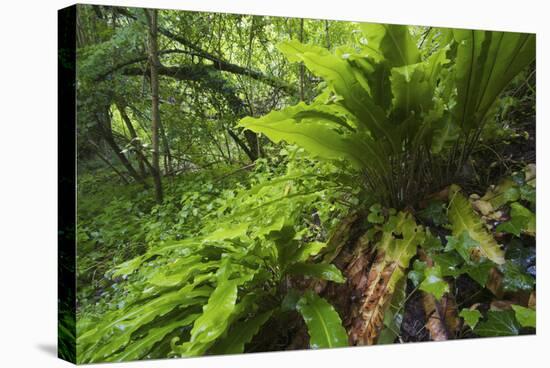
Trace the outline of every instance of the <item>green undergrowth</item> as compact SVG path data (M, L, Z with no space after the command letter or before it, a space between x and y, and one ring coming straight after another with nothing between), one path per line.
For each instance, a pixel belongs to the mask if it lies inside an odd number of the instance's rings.
M279 169L271 169L265 160L260 160L251 172L234 176L217 174L216 178L204 174L186 176L173 183L162 206L152 206L147 212L147 193L139 200L131 200L132 193L105 200L106 206L90 203L90 211L97 211L95 216L79 223L79 253L88 263L79 263L80 282L85 283L90 273L87 266L96 262L90 253L95 251L106 264L96 266L94 281L103 286L98 297L87 294L88 289L79 290L79 300L87 305L79 310L79 358L81 362L162 357L169 352L161 350L171 346L172 355L201 355L207 352L239 352L254 334L239 329L257 327L272 314L281 313L280 306L285 295L284 282L289 275L304 275L343 283L343 276L337 268L314 257L324 248L329 229L357 198L330 183L338 172L330 163L317 163L301 157L303 151L290 147L282 151ZM329 304L312 295L306 295L293 306L305 314L314 312L320 307L334 324L341 320ZM229 330L238 329L244 340L235 347L233 339L224 340L222 336ZM109 246L118 258L98 251ZM120 256L120 248L126 248L127 257ZM226 302L230 304L213 307L208 305ZM115 217L120 219L116 227L111 220ZM320 336L321 340L333 342L331 338ZM99 286L92 284L89 288L97 290ZM168 320L175 322L166 325L161 322ZM177 335L180 341L171 340Z

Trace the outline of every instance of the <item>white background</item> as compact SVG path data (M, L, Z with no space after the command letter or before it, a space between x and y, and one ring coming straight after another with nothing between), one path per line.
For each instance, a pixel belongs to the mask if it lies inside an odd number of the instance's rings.
M0 26L0 306L0 367L66 367L71 365L55 358L56 334L57 246L56 242L57 156L56 98L57 72L56 43L57 9L72 4L68 1L56 0L38 1L10 0L2 2ZM549 30L547 1L519 1L455 0L451 1L341 0L333 1L309 0L243 1L239 0L131 1L96 1L96 3L233 12L379 22L537 32L537 100L538 242L537 246L538 260L537 290L538 328L537 337L498 338L439 343L424 343L378 347L347 348L334 350L256 354L163 361L114 364L108 367L292 367L297 366L314 367L372 366L405 367L497 367L548 366L550 322L548 303L549 231L543 224L549 218L548 161L549 154L548 89Z

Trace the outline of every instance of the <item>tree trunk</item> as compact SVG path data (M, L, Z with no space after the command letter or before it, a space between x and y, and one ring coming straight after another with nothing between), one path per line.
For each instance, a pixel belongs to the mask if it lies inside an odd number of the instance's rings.
M304 81L305 73L304 64L305 63L301 62L299 67L300 79L300 89L299 87L300 95L300 100L303 101L305 97L304 92L305 86ZM300 43L304 41L304 18L300 19L300 30L299 37Z
M157 32L157 9L150 10L144 9L147 19L149 30L148 44L149 52L149 59L151 79L152 111L152 164L153 170L152 174L154 181L156 203L161 204L163 200L163 194L160 169L159 144L159 130L160 122L159 99L159 87L158 72L157 68L160 63L158 57Z
M123 153L121 149L116 142L112 133L111 127L109 122L97 116L97 120L100 133L104 140L107 144L113 151L119 160L126 169L131 177L137 182L141 183L145 187L147 188L147 185L143 177L141 177Z
M331 47L330 37L329 30L329 21L327 20L325 20L325 31L326 39L327 49L330 49Z
M257 158L257 156L255 156L254 152L250 150L250 149L246 144L234 131L229 128L227 130L229 134L238 146L242 149L252 162L254 162Z
M164 128L164 126L160 120L159 121L159 128L163 143L164 159L165 170L167 175L171 175L173 173L172 158L171 154L168 140L166 132Z
M111 163L107 157L102 154L100 148L96 143L92 142L89 142L94 146L95 150L95 154L113 170L121 179L125 184L129 184L129 182L126 178L121 171L120 171Z
M131 121L125 110L125 106L122 102L117 102L116 105L125 124L128 129L130 136L132 140L132 144L136 150L141 150L141 144L137 143L139 139ZM138 157L137 159L141 176L145 178L147 175L144 162L140 155L136 153Z

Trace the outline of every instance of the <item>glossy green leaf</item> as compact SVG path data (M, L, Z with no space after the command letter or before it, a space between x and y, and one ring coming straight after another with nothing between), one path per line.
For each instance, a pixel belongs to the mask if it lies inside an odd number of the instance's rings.
M529 234L534 235L536 231L536 219L534 214L528 209L516 202L511 204L511 218L509 221L499 224L496 229L498 231L505 232L513 234L518 237L524 232Z
M425 271L427 267L427 266L426 262L423 262L419 260L415 260L413 264L413 269L409 271L408 276L407 274L408 280L409 278L415 287L416 287L424 280L425 276Z
M261 118L245 118L240 121L240 125L253 131L264 134L274 142L278 142L282 140L299 145L315 156L330 160L346 160L353 166L359 169L366 165L365 154L372 154L372 158L379 156L373 148L369 148L369 139L360 140L355 136L338 132L339 126L332 121L325 118L320 118L314 121L310 120L302 121L297 116L307 108L304 103L281 111L274 111Z
M314 241L302 245L298 250L292 257L292 261L297 262L305 262L311 257L319 254L320 251L326 248L327 244L323 242Z
M229 332L228 336L219 342L212 351L217 354L232 354L243 353L245 345L251 341L254 336L258 333L260 329L269 319L273 315L273 310L272 310L262 313L243 322L240 322L233 327Z
M297 304L297 309L304 319L307 326L310 338L310 347L314 349L321 348L343 347L348 345L348 339L346 331L342 326L340 316L328 302L311 291L307 291Z
M472 239L467 231L463 231L460 235L456 236L446 236L447 242L445 249L447 252L452 250L456 250L459 255L468 263L473 263L472 258L472 252L479 248L480 244L476 241Z
M515 320L515 313L513 310L497 311L493 311L489 310L487 314L487 320L479 322L474 331L477 335L486 337L507 336L519 335L520 324Z
M502 280L502 284L504 291L509 291L513 292L521 290L529 291L533 289L535 282L534 278L523 271L520 266L508 260L505 264L499 266L499 270L502 272L503 276Z
M512 305L512 309L514 310L516 319L522 327L531 327L536 328L536 312L534 309L528 308L518 305Z
M471 30L458 30L453 30L453 35L457 44L456 67L457 103L454 112L459 125L466 131L480 123L484 118L497 97L508 83L524 68L535 59L535 37L531 34L523 34L508 32L495 32Z
M158 342L171 332L177 329L191 324L198 318L199 314L192 314L181 320L177 321L158 327L152 329L142 338L128 345L121 353L114 355L105 361L118 362L122 362L132 360L142 359L154 346Z
M419 289L429 293L435 296L439 300L445 293L449 292L449 286L447 282L442 278L441 270L439 264L425 269L425 276L424 280L420 283Z
M384 60L392 67L398 67L406 65L415 64L420 61L420 54L416 45L409 31L408 27L400 25L394 25L367 23L361 23L361 29L367 41L362 44L365 49L371 56L379 60Z
M434 200L429 202L426 208L420 211L419 210L419 215L424 219L431 221L438 226L442 225L448 222L448 218L446 213L447 211L445 204L443 201Z
M477 309L468 309L462 309L458 317L462 317L467 325L472 329L474 329L478 323L478 322L482 315L481 314Z
M479 284L480 286L485 287L489 278L491 270L495 265L491 261L480 262L482 263L467 264L461 268L461 272L464 272Z

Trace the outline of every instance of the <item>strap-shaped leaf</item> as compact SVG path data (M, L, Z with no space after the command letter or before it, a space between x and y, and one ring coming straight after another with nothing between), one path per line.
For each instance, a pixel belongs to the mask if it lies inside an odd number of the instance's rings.
M498 264L502 264L505 262L504 257L504 252L492 236L487 230L481 218L476 214L468 200L461 194L457 186L453 186L450 191L449 217L452 227L453 236L460 237L464 231L468 234L470 238L480 244L479 251L481 256L489 259Z
M167 293L144 304L132 305L105 317L106 322L78 337L79 350L81 351L80 362L95 362L104 360L124 347L128 344L132 333L142 326L148 324L156 318L165 315L177 307L182 308L193 305L198 305L204 302L206 298L210 293L210 288L198 288L193 291L194 285L190 284L177 291ZM100 346L100 341L108 337L108 342Z
M195 356L204 353L215 341L220 336L226 331L230 323L230 319L236 308L236 304L238 293L238 286L246 279L238 278L229 280L231 273L231 265L230 261L227 257L218 271L218 283L215 289L210 296L207 303L203 307L203 312L194 323L191 333L191 337L189 341L178 346L173 344L172 348L175 352L184 356Z
M218 343L217 342L216 346L210 351L215 354L232 354L243 353L245 345L251 341L254 336L258 333L260 329L269 319L275 310L269 310L269 311L262 313L247 320L236 324L231 329L226 337Z
M333 119L327 119L328 109L323 110L314 120L312 116L318 110L301 102L300 104L280 111L274 111L260 118L246 117L240 121L239 125L258 133L262 133L275 142L284 141L301 146L310 153L321 158L332 160L338 160L345 159L355 168L359 170L369 165L374 166L381 170L385 169L381 163L385 160L379 148L372 139L365 135L351 134L344 133L340 124L335 123L334 119L340 119L336 112Z
M105 361L120 362L141 359L153 348L155 344L161 340L170 333L179 328L190 325L195 320L198 318L199 314L192 314L181 320L178 320L152 329L143 337L129 344L122 352L112 356Z
M431 111L434 102L433 98L440 72L444 65L450 61L446 58L447 48L443 48L424 61L392 68L391 71L391 85L393 97L392 106L393 108L392 115L400 121L404 120L412 114L419 118L421 113Z
M346 332L342 325L340 317L333 307L327 301L311 291L307 291L297 304L297 309L301 314L308 328L310 339L310 348L327 348L348 346L348 340Z
M455 67L456 71L455 78L457 89L457 103L454 109L455 118L462 128L467 131L480 124L500 93L513 78L535 58L535 36L531 34L469 30L453 30L453 35L457 45L457 50Z
M370 266L367 277L368 284L357 313L357 320L353 324L350 334L350 338L353 344L362 345L370 345L376 343L384 325L384 318L399 282L403 279L411 258L415 255L418 245L422 243L425 233L420 225L419 227L410 214L401 212L394 216L391 216L383 226L382 237L376 247L376 256ZM348 275L349 279L353 280L353 275Z
M356 116L361 128L366 129L376 138L386 138L395 150L399 149L395 131L389 123L385 114L381 107L374 103L369 93L369 89L365 89L364 85L364 81L357 79L357 75L354 71L352 65L344 58L329 53L325 50L321 51L319 47L312 47L301 44L297 41L288 41L280 44L279 49L286 53L288 49L292 49L292 60L301 60L312 73L322 78L339 97L343 98L338 102Z
M361 29L367 41L363 43L364 48L373 58L387 62L392 67L398 67L418 63L420 60L420 53L411 35L407 26L399 25L362 23Z

